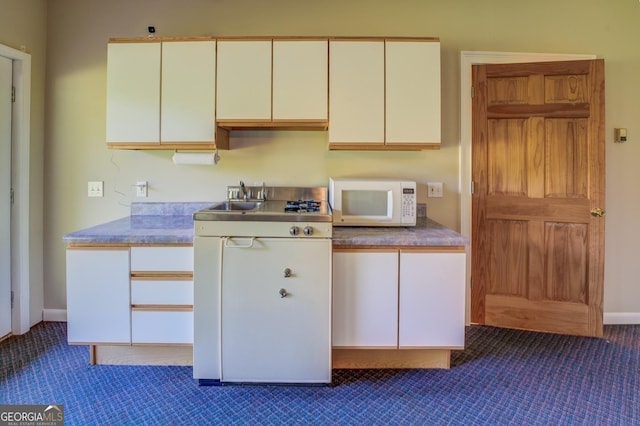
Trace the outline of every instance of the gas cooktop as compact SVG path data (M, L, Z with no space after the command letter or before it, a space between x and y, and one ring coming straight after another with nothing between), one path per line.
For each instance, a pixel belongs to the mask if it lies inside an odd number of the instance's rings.
M286 201L284 211L287 213L319 213L322 208L322 200L296 200L294 201Z

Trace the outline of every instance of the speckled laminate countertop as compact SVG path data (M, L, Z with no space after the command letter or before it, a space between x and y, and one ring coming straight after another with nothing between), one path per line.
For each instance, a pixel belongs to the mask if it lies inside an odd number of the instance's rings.
M341 227L333 226L333 232L332 243L334 247L345 246L456 246L463 246L468 244L468 239L460 234L428 218L418 218L416 227Z
M130 216L101 224L64 235L63 240L68 244L193 244L193 213L204 208L211 206L215 202L186 202L182 203L154 202L132 203Z
M63 238L64 242L70 244L193 244L193 213L209 206L214 202L187 202L183 203L149 202L147 203L132 203L130 216L66 234ZM418 219L417 227L333 227L333 246L352 246L356 245L369 246L463 246L468 244L468 239L456 232L430 219L422 217Z

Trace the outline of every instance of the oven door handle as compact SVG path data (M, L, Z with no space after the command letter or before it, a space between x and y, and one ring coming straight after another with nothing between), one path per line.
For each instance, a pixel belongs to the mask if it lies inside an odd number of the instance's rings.
M225 237L224 240L224 247L227 248L252 248L257 237L251 237L251 238L248 244L231 244L230 246L229 242L232 241L233 237Z

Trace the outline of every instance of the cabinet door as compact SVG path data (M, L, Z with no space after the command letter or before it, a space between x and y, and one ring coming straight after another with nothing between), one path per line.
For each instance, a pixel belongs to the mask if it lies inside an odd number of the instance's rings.
M465 253L427 253L400 251L399 336L399 348L423 347L442 348L463 348L465 328L465 280L466 270Z
M386 41L385 63L386 69L386 144L400 143L404 144L419 143L440 143L440 128L441 124L440 111L440 43L433 41Z
M330 41L329 94L329 143L345 143L384 144L384 41Z
M215 41L162 42L161 129L161 142L169 143L190 142L214 142L215 128L215 66L216 50Z
M222 255L223 240L219 237L206 237L194 235L194 263L193 316L194 320L193 351L193 375L194 379L211 380L220 380L220 302L221 288L220 284L221 272L220 260Z
M333 347L397 348L398 340L397 334L398 316L398 251L394 250L387 252L344 252L334 251L333 256Z
M232 120L250 120L271 121L271 76L272 44L271 40L261 41L219 40L217 44L217 102L216 117L217 121Z
M304 239L260 238L248 244L249 238L234 238L225 246L222 258L221 347L222 381L252 382L309 383L331 381L331 242L327 239ZM285 273L286 268L290 270L290 274Z
M194 268L193 266L194 250L191 246L178 247L165 246L163 247L131 247L131 271L136 272L192 272Z
M160 42L149 42L145 43L108 43L107 84L107 119L106 138L108 143L160 143L160 70L161 46Z
M67 317L68 339L69 343L131 343L130 333L129 250L123 249L85 250L67 249Z
M328 40L279 40L273 42L273 120L327 120L328 106Z
M193 344L193 313L188 310L173 310L133 309L131 313L132 319L132 343L153 344Z

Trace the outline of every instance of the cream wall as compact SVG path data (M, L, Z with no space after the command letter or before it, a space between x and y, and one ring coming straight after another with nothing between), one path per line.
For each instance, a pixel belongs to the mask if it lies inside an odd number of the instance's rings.
M213 200L225 198L224 188L239 181L263 181L275 185L326 185L329 176L383 176L415 179L419 184L419 202L427 202L430 217L459 230L459 57L462 50L565 53L593 53L605 59L607 92L607 204L605 312L640 312L640 288L636 285L640 264L634 257L634 243L640 235L640 227L632 212L640 207L640 192L633 187L640 178L640 168L632 162L639 157L640 84L635 80L640 73L640 52L635 45L640 38L640 4L635 0L539 0L535 2L514 2L510 0L427 0L403 1L360 0L342 1L260 0L135 0L57 0L48 2L47 31L47 80L45 172L45 308L62 310L65 306L65 255L62 237L65 233L128 215L130 201L137 201L132 186L138 179L150 182L149 201ZM304 35L343 35L440 36L442 49L442 149L417 153L385 152L327 152L325 132L239 132L232 135L231 150L221 152L222 161L214 167L172 165L170 152L107 151L105 140L106 43L110 37L146 36L146 25L155 25L159 36ZM105 180L105 198L86 198L88 180ZM445 198L426 199L426 181L444 181ZM628 127L629 143L615 146L611 141L614 127Z
M31 55L31 120L30 133L31 137L29 157L30 168L29 201L30 208L29 227L29 258L30 302L31 308L30 323L38 322L42 319L43 293L43 191L44 160L45 82L47 5L46 0L0 0L0 44L19 50L23 50Z

